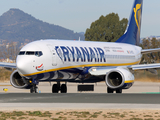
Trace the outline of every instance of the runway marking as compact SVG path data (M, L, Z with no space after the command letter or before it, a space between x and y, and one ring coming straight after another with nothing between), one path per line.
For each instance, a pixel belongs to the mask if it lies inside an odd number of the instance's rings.
M7 101L16 101L18 99L10 99Z
M30 98L22 98L25 99L32 99Z
M143 92L143 94L160 94L160 92Z

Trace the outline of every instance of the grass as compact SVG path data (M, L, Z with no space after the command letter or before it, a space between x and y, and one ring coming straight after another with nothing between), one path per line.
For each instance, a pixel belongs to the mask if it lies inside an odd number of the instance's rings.
M88 118L86 117L90 116L90 112L86 111L79 112L75 111L71 112L64 113L64 115L68 115L67 114L71 116L76 116L78 118Z
M89 117L91 118L97 118L99 116L95 114L94 114Z
M121 114L119 113L109 113L111 112L107 113L108 114L111 116L114 115L115 116L119 116Z
M144 115L144 117L153 117L150 115Z
M34 112L27 111L28 115L31 116L45 117L51 117L51 114L53 113L51 113L48 111L47 111L43 113L40 111L32 111Z
M68 111L62 111L55 112L45 111L46 112L38 111L28 111L24 112L20 111L6 112L0 112L0 120L35 120L41 119L46 120L76 120L90 120L107 119L112 119L117 120L121 119L130 120L153 120L159 118L159 117L155 115L158 115L159 113L159 111L148 112L144 112L140 111L140 112L133 111L129 111L121 112L123 111L118 112L114 112L110 111L110 112L99 111L95 111L95 110L90 112L88 111L70 111L70 109L68 113Z
M59 115L63 113L64 112L60 112L56 113L56 115Z
M120 117L123 118L126 116L123 114L121 114Z
M149 119L144 119L147 120L155 120L152 118L147 118Z
M105 114L101 115L105 118L109 117Z
M131 120L144 120L140 118L130 118L132 119L128 119Z
M10 80L10 76L13 71L6 70L5 68L0 67L0 74L1 72L0 77L0 82L9 81Z
M144 70L139 70L134 72L135 80L138 81L151 82L160 82L160 70L157 70L158 75L157 73L157 75L153 74L148 71Z

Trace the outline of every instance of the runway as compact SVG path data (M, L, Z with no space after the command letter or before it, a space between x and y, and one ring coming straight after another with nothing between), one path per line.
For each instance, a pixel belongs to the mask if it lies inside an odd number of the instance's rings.
M104 94L96 93L62 93L58 94L46 93L33 94L27 93L8 93L4 94L0 94L0 103L104 103L106 104L111 103L130 104L160 104L160 94L112 94L102 93Z
M131 88L129 89L123 90L123 93L160 93L160 82L135 82ZM6 83L0 83L0 93L4 93L6 92L2 89L6 88L9 90L6 93L30 93L30 90L28 89L19 89L15 88L8 82ZM107 93L107 88L105 82L101 82L99 83L93 84L94 86L94 91L84 92L82 93ZM53 83L50 84L49 82L43 82L45 83L40 83L38 86L40 94L41 93L53 93L51 92L52 90L52 85ZM81 92L77 91L77 85L80 85L77 83L67 83L67 93L79 93Z
M0 84L0 110L38 110L69 109L150 109L158 109L159 111L160 105L160 83L150 83L136 82L131 89L125 90L124 90L122 94L107 94L106 91L106 85L103 83L99 83L95 85L95 91L93 92L82 92L82 93L77 91L77 84L67 84L68 88L68 93L60 93L56 94L51 93L51 88L53 87L48 84L49 83L44 83L39 85L39 93L33 94L29 94L29 90L21 89L16 89L9 85L9 83ZM2 90L5 88L9 89L6 93Z
M89 93L72 93L62 94L42 93L37 94L23 93L3 93L5 94L0 94L0 110L6 111L23 110L44 110L42 111L51 110L56 110L75 109L73 110L81 109L90 110L95 109L99 110L118 109L125 109L152 110L159 110L160 106L160 94L111 94Z

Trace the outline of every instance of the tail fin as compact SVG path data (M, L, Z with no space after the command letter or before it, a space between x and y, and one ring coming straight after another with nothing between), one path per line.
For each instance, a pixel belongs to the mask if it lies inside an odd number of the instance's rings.
M143 0L135 0L132 10L131 15L129 20L128 25L124 34L124 35L119 38L116 42L122 43L126 43L135 45L139 45L140 41L140 36L141 22L142 10Z

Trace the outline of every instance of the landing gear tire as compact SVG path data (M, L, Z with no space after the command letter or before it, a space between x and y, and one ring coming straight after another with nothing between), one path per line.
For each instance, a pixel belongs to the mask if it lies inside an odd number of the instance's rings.
M116 93L122 93L122 89L118 89L117 88Z
M38 87L34 86L30 89L30 93L38 93Z
M34 93L34 91L33 87L31 88L30 89L30 93Z
M52 93L58 93L59 89L58 91L58 85L57 84L53 84L52 89Z
M107 93L113 93L114 91L115 90L108 87L107 88Z
M67 93L67 88L66 84L62 84L61 87L61 93Z

